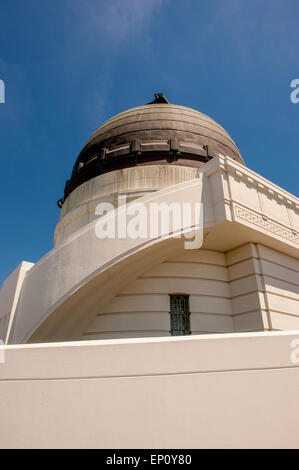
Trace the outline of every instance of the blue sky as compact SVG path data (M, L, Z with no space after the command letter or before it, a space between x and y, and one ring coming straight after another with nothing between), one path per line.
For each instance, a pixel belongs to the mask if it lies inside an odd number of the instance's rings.
M111 116L128 108L146 103L152 99L154 92L164 92L170 102L192 107L211 116L224 126L236 141L248 166L276 184L298 196L299 105L290 102L290 82L299 76L299 27L299 0L25 0L0 0L0 77L6 85L6 104L0 104L1 196L2 207L0 241L0 284L22 260L34 262L53 247L53 234L60 212L55 202L63 195L64 185L80 150L91 133Z

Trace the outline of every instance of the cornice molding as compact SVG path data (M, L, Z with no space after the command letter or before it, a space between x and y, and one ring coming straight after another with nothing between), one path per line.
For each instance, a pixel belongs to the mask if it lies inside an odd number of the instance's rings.
M258 189L260 191L281 203L299 212L299 199L273 183L246 167L240 164L231 158L226 156L219 156L212 159L212 160L204 165L203 170L206 175L210 177L221 171L234 176L243 181L247 184Z
M297 231L288 228L281 224L280 224L266 216L261 215L250 209L243 207L239 204L233 203L232 206L234 217L237 222L239 219L243 220L250 224L254 225L282 238L299 245L299 235Z

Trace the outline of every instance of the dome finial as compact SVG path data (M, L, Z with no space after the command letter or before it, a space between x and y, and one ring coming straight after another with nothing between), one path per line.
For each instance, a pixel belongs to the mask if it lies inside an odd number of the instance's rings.
M167 99L164 95L163 93L156 93L154 94L155 98L152 102L146 104L161 104L159 103L169 104L169 103Z

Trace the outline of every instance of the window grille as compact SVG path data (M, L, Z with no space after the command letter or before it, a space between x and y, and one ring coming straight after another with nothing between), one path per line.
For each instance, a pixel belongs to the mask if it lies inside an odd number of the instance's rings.
M170 330L171 335L188 335L191 333L190 328L190 323L189 300L189 295L170 295L170 310L171 332Z

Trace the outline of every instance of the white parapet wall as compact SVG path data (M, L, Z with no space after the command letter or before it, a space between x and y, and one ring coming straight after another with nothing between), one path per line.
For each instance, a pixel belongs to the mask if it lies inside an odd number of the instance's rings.
M0 339L6 343L7 343L17 307L20 295L26 274L34 265L33 263L25 262L23 261L10 275L4 282L2 288L0 292Z
M299 427L298 391L299 385L299 331L190 336L186 337L124 339L5 346L5 363L0 364L0 448L236 448L299 448Z

